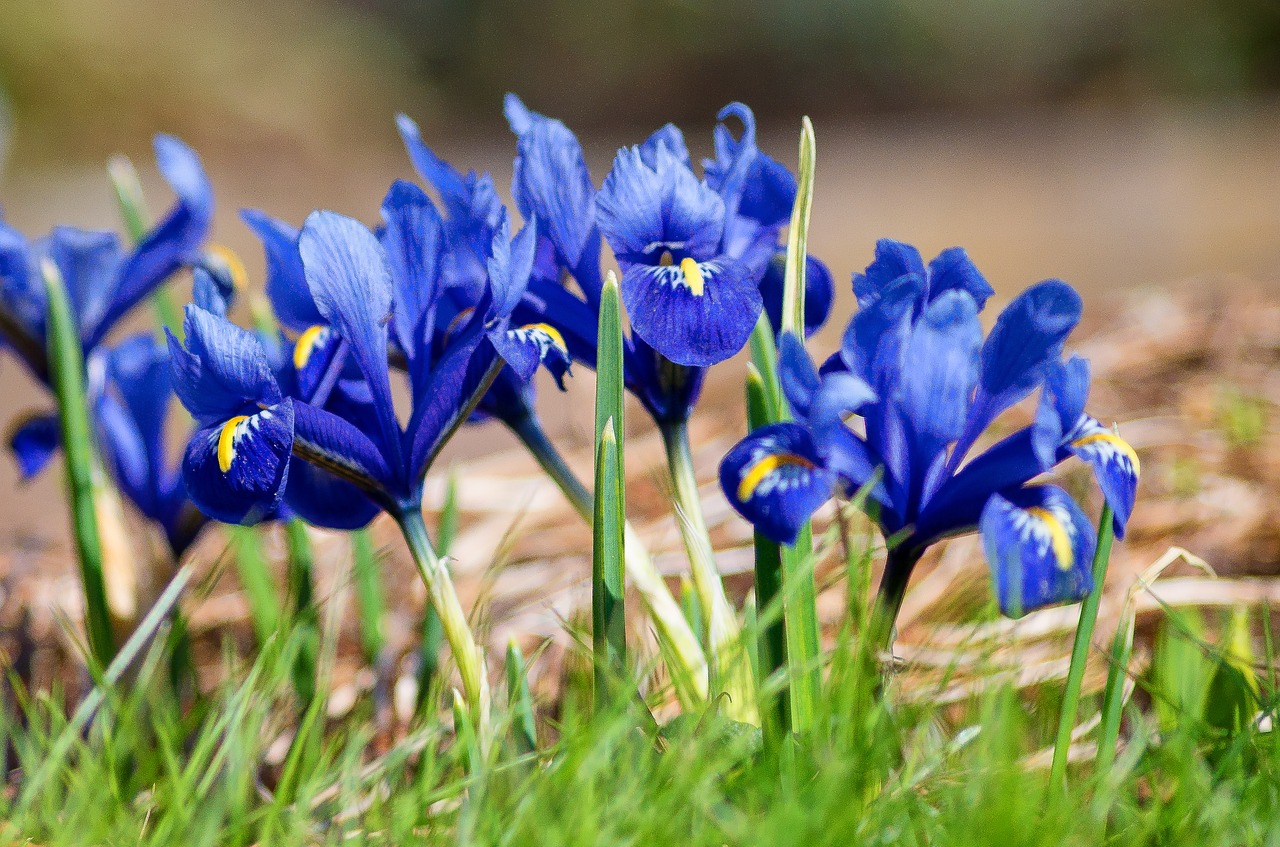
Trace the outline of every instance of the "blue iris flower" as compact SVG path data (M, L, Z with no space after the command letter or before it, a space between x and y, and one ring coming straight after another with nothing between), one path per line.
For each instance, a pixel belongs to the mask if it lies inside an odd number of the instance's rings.
M380 507L399 517L419 510L423 477L444 443L470 413L505 360L526 379L547 354L545 339L509 327L509 313L522 292L533 264L534 232L528 226L513 238L505 216L498 225L487 263L485 294L476 308L459 316L447 343L437 348L433 324L440 299L435 270L419 263L440 261L438 250L394 254L405 245L389 222L381 240L358 222L332 212L313 212L295 241L310 305L297 298L298 309L310 308L321 322L307 328L294 345L295 387L282 383L260 338L195 305L187 307L187 347L170 338L175 388L200 427L187 448L183 471L189 495L206 514L224 522L251 523L277 514L282 504L309 520L331 526L361 525ZM388 361L393 349L403 358L413 398L405 427L400 426L392 400ZM344 514L329 502L335 485L356 490L372 508ZM383 214L413 205L413 215L430 215L394 186ZM401 259L410 260L412 274L403 277L394 270ZM306 373L312 357L323 360L313 380ZM292 483L298 473L314 473L305 486ZM315 386L340 387L319 398Z
M877 245L875 261L852 281L860 308L847 328L840 351L817 370L800 341L788 334L782 340L778 373L797 420L759 428L731 450L721 465L721 485L734 507L770 539L793 544L801 525L830 497L865 489L870 512L887 538L896 538L884 579L902 588L925 547L945 537L980 529L1003 613L1015 616L1048 604L1079 600L1093 588L1090 564L1097 538L1091 523L1060 487L1031 481L1071 455L1083 459L1092 469L1113 512L1115 533L1121 538L1134 503L1140 461L1130 446L1083 411L1090 382L1087 361L1063 355L1064 343L1081 316L1081 299L1068 284L1050 279L1023 292L1006 307L985 339L978 316L993 290L961 249L946 250L926 266L913 246L885 240ZM1035 422L969 458L975 444L995 418L1039 388L1041 395ZM845 422L851 413L861 418L857 431Z
M716 158L704 163L704 180L695 175L682 132L668 124L640 145L620 151L600 191L595 190L579 141L564 124L531 111L514 95L507 95L505 114L519 141L512 192L522 213L539 221L539 263L516 316L521 320L546 322L560 331L573 358L594 367L599 300L603 278L600 265L602 238L607 239L622 269L622 295L633 331L624 341L624 375L627 387L661 425L685 422L701 390L705 367L730 357L745 344L769 295L780 312L781 286L774 278L779 235L788 218L796 191L794 177L756 147L754 117L744 105L734 103L721 112L720 121L736 116L745 129L737 139L722 122L716 129ZM814 328L821 323L830 304L830 277L815 259L809 276ZM578 293L565 286L563 277L574 279Z

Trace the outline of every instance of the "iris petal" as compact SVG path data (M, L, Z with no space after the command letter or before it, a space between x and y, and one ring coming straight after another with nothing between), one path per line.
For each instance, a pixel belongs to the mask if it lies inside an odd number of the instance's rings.
M317 309L306 281L298 247L298 230L286 223L254 209L244 209L240 214L242 219L262 241L266 258L266 291L274 312L283 326L295 332L300 332L324 320Z
M410 183L396 180L383 201L381 213L386 226L380 238L387 256L394 288L393 328L397 344L412 363L420 351L428 352L433 331L434 312L443 246L443 223L433 203L422 189Z
M814 256L806 256L804 320L806 337L810 336L825 324L830 314L835 295L833 278L827 266ZM781 330L785 275L785 249L777 249L766 266L760 284L764 307L775 333L778 334Z
M1043 606L1079 601L1093 589L1091 569L1096 540L1095 531L1084 514L1065 492L1055 486L1035 486L992 496L983 510L980 527L1001 610L1006 616L1016 618Z
M763 427L750 434L726 455L720 467L721 486L731 505L763 534L776 542L794 544L800 529L818 507L831 498L836 476L824 467L809 432L796 423L780 423Z
M1141 464L1136 453L1130 445L1094 418L1086 416L1066 440L1066 449L1083 460L1091 467L1106 500L1114 514L1113 525L1116 536L1123 539L1126 524L1133 510Z
M183 477L188 494L199 509L212 518L227 523L253 524L273 516L281 500L288 479L293 441L294 410L292 400L287 400L250 416L237 416L197 431L190 441L183 461Z
M702 263L688 262L669 266L629 265L624 268L621 292L635 334L672 362L693 367L705 367L729 358L740 350L752 332L763 305L756 285L744 275L741 266L727 258Z
M281 394L261 343L253 334L195 306L188 305L184 324L187 347L183 347L172 334L168 334L171 371L175 393L203 427L260 406L272 405L280 401Z
M918 250L913 246L889 239L881 239L876 243L874 259L863 274L853 274L853 290L861 306L864 299L870 296L882 294L887 286L904 276L912 275L924 278L926 274L926 269Z
M995 291L972 262L963 248L954 247L944 250L929 263L928 270L930 285L930 297L935 298L947 291L957 290L967 292L974 300L980 312Z
M61 445L61 434L58 417L47 414L34 414L18 421L11 431L9 438L9 446L17 462L23 480L31 480L43 470Z

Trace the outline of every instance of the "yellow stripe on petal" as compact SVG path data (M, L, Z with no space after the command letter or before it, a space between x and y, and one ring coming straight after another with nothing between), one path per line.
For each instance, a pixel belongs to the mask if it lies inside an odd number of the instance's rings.
M703 296L705 289L705 281L701 269L696 261L690 257L685 257L680 264L680 269L683 274L686 283L691 292L696 296Z
M240 423L247 420L249 416L241 415L229 419L221 428L218 439L217 456L220 470L225 474L229 472L235 456L234 438L236 429Z
M1109 444L1115 449L1130 460L1136 477L1140 475L1140 461L1134 449L1122 438L1111 432L1104 431L1090 434L1070 442L1073 448L1081 449L1096 443L1104 443Z
M226 267L233 287L237 290L242 290L247 286L248 278L245 266L236 253L226 246L219 244L212 244L207 247L207 253L211 254L223 263Z
M751 498L761 483L771 474L782 467L793 466L808 469L816 468L814 463L802 456L792 453L766 455L749 467L741 478L737 491L738 500L744 502Z
M1056 515L1050 510L1040 507L1031 507L1026 510L1029 515L1041 521L1049 532L1056 561L1058 566L1061 570L1068 571L1074 566L1074 549L1067 531Z
M293 361L296 369L301 370L308 362L322 334L326 327L322 325L315 325L310 327L301 334L296 343L293 353Z
M554 327L546 323L533 323L521 327L519 329L534 332L540 332L549 337L555 347L567 353L567 345L561 333Z

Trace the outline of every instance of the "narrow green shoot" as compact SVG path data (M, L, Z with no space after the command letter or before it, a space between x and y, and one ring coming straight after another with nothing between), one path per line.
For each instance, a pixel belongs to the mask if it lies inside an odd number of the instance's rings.
M271 577L269 561L263 547L263 539L258 531L250 527L228 526L229 539L238 578L248 602L250 615L257 643L262 646L278 632L281 621L278 589Z
M44 260L41 266L48 304L46 313L50 378L57 400L70 509L85 602L85 621L92 656L101 667L106 667L116 653L103 570L103 551L95 509L94 482L95 456L84 381L84 362L78 329L59 270L51 260Z
M593 512L593 568L592 585L593 645L595 664L595 704L597 713L603 710L626 673L625 602L624 594L625 504L623 385L623 351L620 294L616 278L610 275L602 290L599 314L595 422L596 461Z
M1071 657L1055 743L1050 775L1051 790L1065 792L1067 788L1066 773L1071 737L1077 718L1082 683L1104 586L1113 538L1113 514L1110 507L1104 505L1099 523L1098 542L1092 567L1094 587L1082 604Z
M293 681L300 703L309 704L316 694L316 664L318 656L320 636L319 617L315 602L314 579L314 553L305 524L295 517L284 524L287 547L287 575L288 595L292 603L292 623L302 641L293 669Z
M805 323L805 304L804 300L808 231L814 186L815 158L815 136L811 120L806 116L802 120L802 128L799 145L799 160L797 193L790 220L786 259L781 330L803 338Z
M513 640L508 643L506 658L506 679L513 741L517 755L526 755L537 751L537 732L532 699L527 676L527 664L524 656L517 643Z
M424 609L420 627L421 639L417 677L417 692L416 714L427 715L428 702L434 681L440 670L440 656L444 641L444 633L439 615L430 603ZM437 526L437 539L438 553L443 567L447 568L447 556L458 530L459 512L457 478L452 469L447 478L443 501Z

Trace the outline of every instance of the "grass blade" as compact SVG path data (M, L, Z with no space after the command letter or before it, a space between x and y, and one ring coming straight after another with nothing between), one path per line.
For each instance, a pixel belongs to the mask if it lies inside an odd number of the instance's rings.
M508 696L508 703L512 719L512 734L517 755L526 755L537 750L537 733L532 698L528 683L526 662L522 652L513 639L508 644L506 659L506 673Z
M274 636L280 625L278 590L271 577L269 564L259 532L250 527L228 526L228 531L238 578L248 601L249 609L257 643L261 646Z
M311 702L316 692L316 664L318 656L320 634L319 617L315 602L313 569L314 554L305 524L299 519L295 518L284 523L288 554L287 560L288 594L293 604L293 626L301 638L301 645L294 663L292 681L300 702L305 705Z
M1071 739L1078 712L1080 693L1105 580L1113 538L1113 514L1110 507L1104 505L1099 524L1098 541L1092 566L1094 589L1083 602L1074 641L1055 743L1050 775L1050 788L1066 792L1066 770Z
M70 507L85 600L85 621L93 657L104 668L116 653L103 572L103 553L95 507L93 472L95 459L84 380L84 363L79 334L60 272L52 261L45 260L41 267L48 299L46 315L50 380L57 398Z
M379 560L370 530L366 528L351 533L353 576L358 607L361 647L367 665L374 666L385 642L383 631L384 600L379 575Z

